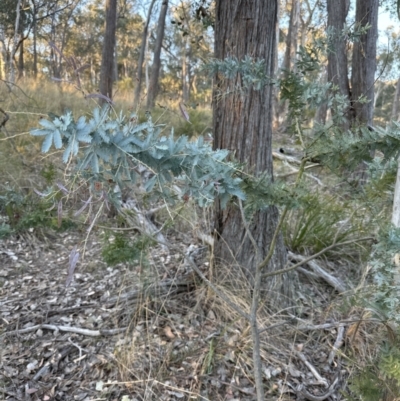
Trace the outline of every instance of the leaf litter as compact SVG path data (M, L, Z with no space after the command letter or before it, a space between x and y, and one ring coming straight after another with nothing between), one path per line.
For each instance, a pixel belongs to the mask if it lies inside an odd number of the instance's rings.
M86 234L78 231L63 233L51 233L44 237L37 237L32 233L0 240L0 392L4 400L190 400L255 400L255 391L252 376L252 349L248 323L241 319L232 320L232 315L217 297L210 296L209 290L183 261L182 254L167 254L161 246L152 248L149 266L122 263L110 268L102 261L100 233L93 232L87 240L85 258L79 257L76 246L84 240ZM324 384L332 382L338 368L327 366L326 361L331 350L329 344L317 348L309 344L304 352L301 340L316 344L319 339L313 340L301 333L292 334L295 327L286 328L287 340L282 339L282 327L263 333L261 352L269 399L296 399L296 386L304 382L314 387L316 396L326 390L307 368L307 361L312 361L323 376ZM190 244L178 235L168 240L180 245L183 255ZM208 272L208 261L203 255L198 263L203 272ZM334 341L338 332L334 327L323 333ZM316 292L313 296L316 303L319 296ZM292 346L297 338L297 349ZM200 245L190 246L202 250Z

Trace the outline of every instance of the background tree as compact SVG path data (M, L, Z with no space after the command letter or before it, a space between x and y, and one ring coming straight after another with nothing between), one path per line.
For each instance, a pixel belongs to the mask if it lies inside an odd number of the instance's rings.
M356 5L356 29L367 29L353 45L352 68L351 86L353 121L358 124L372 124L374 99L374 88L376 65L376 53L378 34L378 18L379 0L357 0ZM362 97L367 101L360 101Z
M101 67L100 76L100 93L112 100L112 89L114 73L113 75L114 64L116 37L117 11L117 0L106 0L106 5L105 7L106 13L105 32L103 46ZM104 102L103 98L100 102Z
M149 84L146 107L150 111L154 106L156 97L158 92L159 78L161 66L161 53L164 36L165 28L165 23L168 7L168 0L163 0L162 3L158 21L157 29L156 38L154 49L153 62L151 70L151 74Z
M328 32L331 34L328 49L328 66L327 70L328 74L328 81L333 84L335 88L347 104L347 114L350 110L350 88L348 74L348 67L347 44L344 38L344 30L346 26L346 20L348 13L350 4L350 0L328 0L327 4L328 24L327 22ZM345 118L343 128L349 128L349 117Z
M140 98L141 89L143 76L143 66L148 38L148 31L151 19L152 13L153 8L156 0L152 0L148 9L147 16L143 29L142 37L141 42L140 48L140 52L137 66L136 77L134 96L133 103L133 109L136 110L138 106Z
M238 161L247 165L249 170L257 176L263 174L273 175L271 140L272 136L271 85L267 85L260 90L245 89L239 76L229 79L217 74L214 82L213 106L214 149L230 149ZM217 0L216 5L215 36L215 58L223 60L231 56L241 60L246 56L265 60L267 76L273 76L275 52L275 27L277 16L277 0L258 0L250 2ZM254 275L256 264L260 262L255 259L255 251L251 242L246 233L238 206L232 204L224 211L218 204L215 213L215 228L216 234L215 255L217 260L226 263L236 263L244 268L250 278ZM250 224L250 230L257 243L261 257L266 257L278 219L278 210L274 205L265 210L257 212ZM276 276L265 284L265 288L276 291L274 298L276 305L282 305L285 297L290 296L290 284L287 276ZM283 267L286 259L286 249L280 236L268 270L272 271Z
M337 89L349 106L345 109L343 128L348 128L353 125L363 123L372 124L374 100L374 86L376 66L377 27L379 0L357 0L356 9L355 28L358 36L354 40L352 55L351 80L348 75L348 60L347 49L348 45L345 32L347 15L349 8L349 0L327 1L328 20L328 30L331 36L328 58L328 79Z

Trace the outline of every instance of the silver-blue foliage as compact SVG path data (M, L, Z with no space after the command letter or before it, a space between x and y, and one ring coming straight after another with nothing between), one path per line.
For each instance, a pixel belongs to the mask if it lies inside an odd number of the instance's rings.
M147 191L155 190L167 200L171 198L171 184L179 182L184 194L195 199L201 207L211 204L218 196L224 208L232 195L245 200L245 196L240 186L241 181L235 164L227 160L229 152L225 150L212 150L211 145L200 137L193 143L185 137L174 138L173 132L166 136L162 134L163 127L154 125L150 119L145 123L137 124L135 119L126 119L121 115L113 119L110 107L106 105L102 108L96 108L89 120L81 116L76 122L70 112L50 120L42 119L38 122L42 128L31 130L33 136L44 136L42 151L47 153L52 145L57 149L64 148L63 159L65 164L74 156L79 156L77 167L80 171L90 170L93 175L98 177L107 173L123 188L126 182L136 181L137 175L136 170L138 165L142 165L152 172L152 176L144 185Z

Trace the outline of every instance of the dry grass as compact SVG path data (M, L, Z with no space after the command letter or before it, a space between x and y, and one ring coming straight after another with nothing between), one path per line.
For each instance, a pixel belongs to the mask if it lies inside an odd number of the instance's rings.
M38 126L38 120L52 113L59 115L69 110L77 117L90 113L97 106L96 99L85 99L84 94L73 85L63 83L59 84L45 78L41 78L36 81L26 79L20 80L15 86L0 80L0 107L8 114L9 119L1 133L0 142L0 168L6 180L21 187L28 185L27 181L36 177L39 169L45 164L51 162L62 168L59 152L52 151L45 155L41 154L40 149L41 138L34 138L29 135L29 130ZM160 124L164 124L167 134L173 127L176 135L196 136L210 132L211 120L211 110L203 108L188 110L191 117L191 123L184 120L180 113L178 102L166 102L160 101L161 105L152 112L153 121ZM115 106L116 114L123 113L128 116L133 112L131 108L132 96L131 90L117 90L115 94ZM139 112L140 119L144 119L144 111Z

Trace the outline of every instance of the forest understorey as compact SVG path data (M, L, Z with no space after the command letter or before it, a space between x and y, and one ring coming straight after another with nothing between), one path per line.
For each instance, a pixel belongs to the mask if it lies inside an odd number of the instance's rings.
M200 278L182 256L189 248L193 255L201 254L194 259L197 267L212 281L208 255L201 244L187 243L178 235L167 238L183 251L175 254L158 247L152 248L146 268L125 264L109 267L102 260L100 232L92 233L86 243L86 252L70 286L66 287L69 254L75 245L85 239L87 233L76 230L63 233L34 231L0 241L0 294L1 332L0 391L4 400L232 400L255 400L251 356L252 348L248 322L231 310ZM320 277L304 267L298 274L302 290L298 295L298 313L260 314L261 350L265 386L268 400L342 400L351 368L350 359L343 354L368 353L367 340L363 337L366 324L356 317L357 311L341 315L332 305L338 297L335 289L325 284L313 285ZM240 299L231 294L234 303Z

